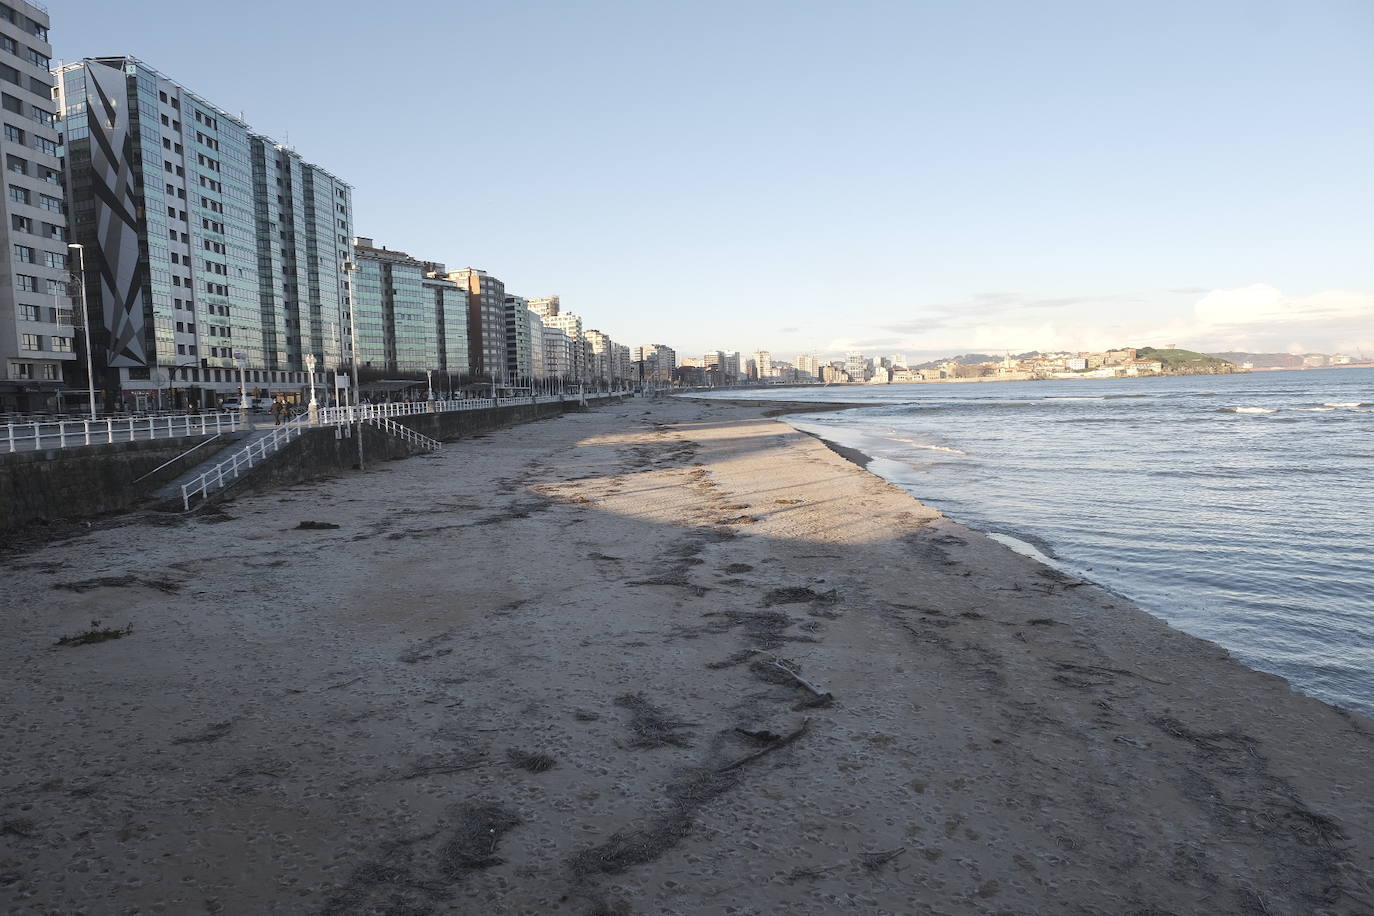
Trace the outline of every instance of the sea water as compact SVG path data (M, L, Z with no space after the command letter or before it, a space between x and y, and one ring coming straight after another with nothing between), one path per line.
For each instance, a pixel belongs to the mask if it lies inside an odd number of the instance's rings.
M844 412L790 415L792 425L870 455L870 469L958 521L990 533L1011 547L1117 591L1186 632L1214 641L1253 667L1285 676L1295 688L1331 703L1374 715L1374 369L1340 369L1132 379L789 388L718 393L721 397L858 402L874 405Z

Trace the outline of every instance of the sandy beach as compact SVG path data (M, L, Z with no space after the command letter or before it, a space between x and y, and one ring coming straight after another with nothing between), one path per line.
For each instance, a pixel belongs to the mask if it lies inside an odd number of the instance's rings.
M0 558L0 913L444 914L1374 914L1374 722L1308 698L1090 584L1069 578L947 519L773 416L774 406L638 399L448 444L441 452L223 505L187 518L146 513L98 523L78 537ZM96 621L129 634L91 645L55 646Z

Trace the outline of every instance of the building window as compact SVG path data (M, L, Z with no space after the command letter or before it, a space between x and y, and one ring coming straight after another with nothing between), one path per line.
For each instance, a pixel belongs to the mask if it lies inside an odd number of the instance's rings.
M34 334L21 334L21 350L30 351L40 351L43 349L42 344L42 336Z
M21 304L19 307L19 314L20 320L36 322L41 320L39 307L35 305Z
M66 254L44 251L44 263L46 267L57 269L65 269L67 266L67 258Z
M19 232L32 233L33 229L33 222L30 218L12 214L12 226L13 230Z
M25 144L25 135L24 131L11 125L7 124L4 127L4 136L7 141L19 144Z
M72 347L73 338L67 337L53 336L51 339L51 350L54 352L62 352L66 353L73 352L73 345Z
M39 194L39 206L52 212L63 212L63 201L59 198L44 194Z
M20 291L37 292L37 278L32 276L24 275L16 275L16 280L17 286Z
M30 192L26 189L21 187L10 185L8 191L9 199L13 202L27 204L31 203L31 197Z
M40 366L40 377L45 380L54 380L58 378L57 365L53 364L44 364Z
M34 148L42 152L52 156L57 156L59 153L59 146L55 141L40 137L34 136Z
M8 171L23 175L28 175L28 162L20 157L9 155L6 158L6 166Z
M35 259L35 249L29 246L15 244L14 247L14 254L15 260L24 263L34 263Z

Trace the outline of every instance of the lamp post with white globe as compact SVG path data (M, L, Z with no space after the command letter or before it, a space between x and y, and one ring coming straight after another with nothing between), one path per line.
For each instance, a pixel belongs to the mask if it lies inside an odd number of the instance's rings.
M240 425L246 428L248 416L247 411L249 406L247 397L245 380L246 372L247 352L242 349L235 349L232 354L239 367L239 387L240 391L239 406Z
M304 358L304 363L307 369L310 388L310 398L308 407L310 424L315 425L318 421L318 408L315 391L315 386L314 373L317 362L314 354L307 354Z

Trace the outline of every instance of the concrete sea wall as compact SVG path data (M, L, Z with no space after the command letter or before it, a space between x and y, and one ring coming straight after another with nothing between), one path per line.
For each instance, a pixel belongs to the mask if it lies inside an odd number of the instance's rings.
M89 517L126 510L180 474L237 441L241 435L229 433L177 460L173 461L193 447L214 437L196 436L12 453L0 455L0 531L39 522ZM167 467L150 474L169 460Z
M263 492L356 469L358 462L357 427L348 430L351 435L341 435L337 427L321 427L308 430L236 483L210 497L211 502L233 498L246 492ZM575 402L509 405L485 409L393 417L393 421L442 442L453 441L499 428L560 416L564 413L582 409ZM405 458L425 451L365 422L361 428L365 464ZM589 399L589 407L617 400L612 398Z

